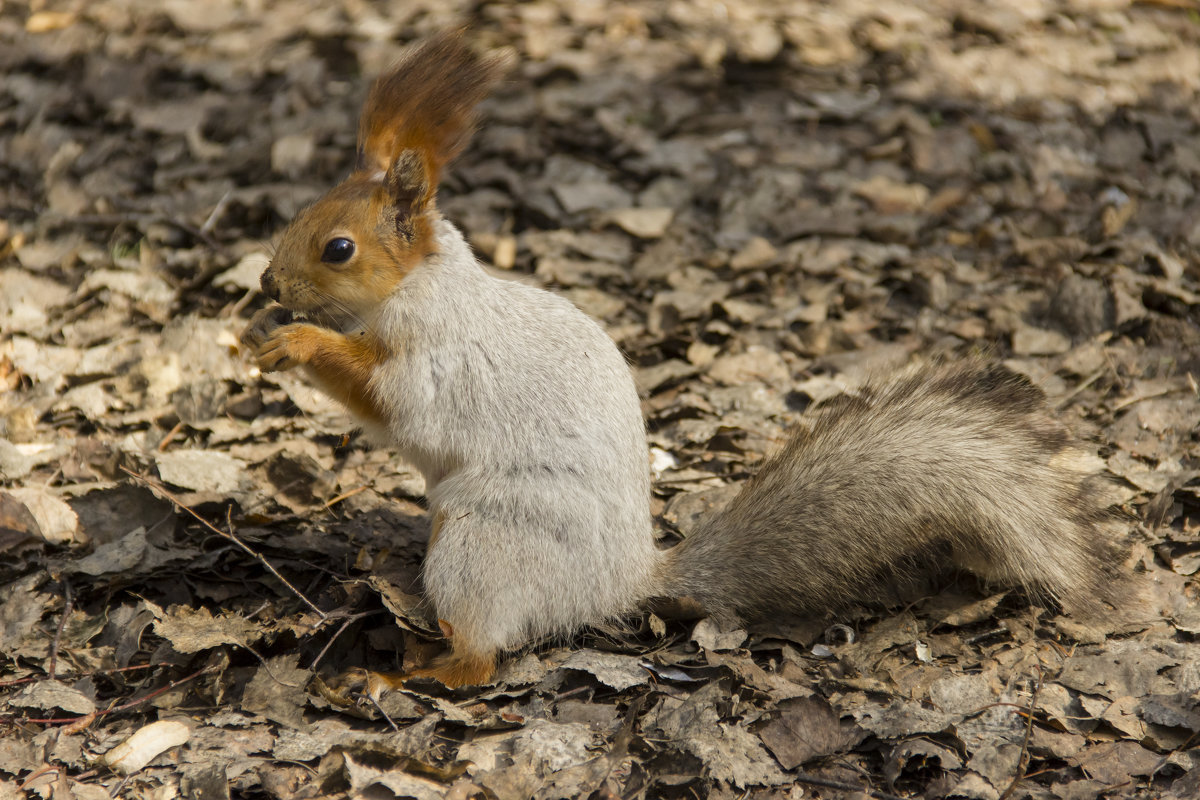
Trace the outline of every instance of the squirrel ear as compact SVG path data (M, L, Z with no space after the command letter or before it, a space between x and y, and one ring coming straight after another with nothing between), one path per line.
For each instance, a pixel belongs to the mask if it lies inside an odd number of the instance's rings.
M466 46L457 32L447 32L434 36L412 49L394 66L375 81L366 99L359 123L357 168L375 175L385 173L389 176L412 170L396 170L403 160L407 164L407 151L416 150L424 172L423 180L429 186L436 186L441 169L466 146L475 121L474 108L506 68L506 59L501 56L480 56Z
M437 188L430 179L428 168L421 152L415 149L406 149L400 153L387 169L383 179L383 186L393 204L404 216L421 213L432 200Z

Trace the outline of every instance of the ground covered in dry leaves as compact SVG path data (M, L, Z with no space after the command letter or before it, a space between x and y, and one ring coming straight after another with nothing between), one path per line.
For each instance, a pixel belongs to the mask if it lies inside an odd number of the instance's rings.
M1193 1L1039 0L979 5L971 0L789 0L468 4L295 0L58 0L0 4L0 707L0 798L339 797L863 797L1196 798L1200 793L1199 463L1200 287L1200 16ZM805 407L914 354L988 352L1043 385L1066 421L1091 428L1130 533L1129 569L1145 572L1149 604L1137 625L1089 625L962 577L910 605L748 633L651 617L513 656L493 687L455 692L424 683L373 706L342 707L312 680L358 664L386 668L420 662L439 647L413 592L425 534L420 480L387 452L364 447L343 415L295 378L254 374L235 346L272 241L295 210L347 172L366 82L416 36L465 21L484 45L514 47L520 64L484 110L484 127L443 188L443 206L489 263L561 292L603 322L634 363L643 394L663 530L676 534L746 477ZM124 752L112 748L152 723Z

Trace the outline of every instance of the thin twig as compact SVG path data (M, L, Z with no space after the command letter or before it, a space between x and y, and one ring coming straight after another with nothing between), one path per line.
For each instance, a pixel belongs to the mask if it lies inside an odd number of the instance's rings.
M42 680L42 676L29 676L24 678L2 681L0 681L0 688L15 686Z
M307 682L298 684L289 683L277 676L270 666L266 658L259 653L251 646L245 643L239 643L237 646L250 652L259 662L261 667L273 681L283 686L290 688L303 689L307 686Z
M231 517L228 522L231 529L227 532L219 529L184 503L160 482L135 472L125 467L120 468L136 481L169 500L179 508L185 511L209 530L230 541L254 558L320 618L324 622L328 615L318 607L286 579L267 559L247 545L233 532Z
M850 792L861 792L878 800L908 800L897 795L844 782L826 779L804 772L799 772L794 775L795 780L802 783Z
M218 665L209 665L189 675L171 682L165 686L153 691L142 697L118 706L99 712L98 716L103 716L133 708L145 702L168 692L184 684L204 675L219 670Z
M329 508L344 500L354 496L370 488L366 485L362 485L353 489L343 493L335 497L324 503L323 508Z
M215 206L208 217L198 230L202 233L207 235L211 232L222 215L232 195L232 191L226 191Z
M368 691L365 691L361 694L370 702L386 721L394 732L399 732L399 728L394 721L381 706L376 698Z
M73 597L70 582L64 577L63 582L65 599L64 605L51 647L48 671L48 678L52 680L55 678L59 650L61 640L67 619L73 609Z
M1115 413L1127 407L1146 400L1153 399L1174 393L1177 390L1171 387L1164 387L1157 390L1147 392L1144 394L1138 394L1132 395L1116 403L1111 407L1111 411Z
M124 776L118 784L109 790L109 796L115 798L119 796L127 784L137 773L131 773Z
M207 232L181 220L159 213L125 212L127 213L59 215L64 221L85 224L108 226L127 223L136 224L152 224L157 223L171 225L201 241L220 254L228 254L226 247Z
M1028 765L1029 755L1028 749L1031 736L1038 695L1042 684L1043 677L1042 670L1038 667L1038 675L1027 708L1027 717L1025 730L1015 775L1006 789L1001 794L998 800L1005 800L1012 795L1019 783L1025 778Z
M72 724L84 720L93 719L128 710L170 691L205 674L215 671L219 668L215 665L209 665L185 677L172 682L144 696L120 705L111 707L91 714L68 718L54 719L24 719L25 722L36 724Z
M252 302L259 294L259 290L256 287L246 291L240 299L234 303L223 308L220 313L220 317L228 317L232 318L240 316L242 310Z
M1162 757L1152 770L1147 778L1147 787L1154 780L1160 770L1168 764L1172 756L1187 749L1200 734L1194 731L1181 745L1174 748Z
M26 790L31 784L44 775L51 773L58 773L62 768L58 766L49 764L45 764L29 775L20 785L20 790Z
M78 677L88 677L99 675L126 672L144 669L155 668L161 666L157 664L147 664L143 665L134 665L120 668L102 669L94 670L80 674ZM36 682L44 679L44 676L29 676L23 678L4 681L0 681L0 688Z
M179 420L167 433L159 443L156 449L159 452L164 452L178 432L183 428L186 423L182 420Z
M1063 409L1071 403L1075 397L1100 378L1107 372L1107 369L1103 368L1094 372L1088 376L1063 397L1059 399L1055 406L1059 410Z
M315 672L319 664L338 637L355 621L369 615L371 612L366 612L352 615L346 618L342 625L337 629L326 644L314 659L308 668L310 672Z

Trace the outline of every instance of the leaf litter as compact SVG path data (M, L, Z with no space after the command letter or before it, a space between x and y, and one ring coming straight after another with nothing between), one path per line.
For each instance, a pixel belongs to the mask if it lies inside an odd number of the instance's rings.
M906 796L983 798L1195 797L1200 785L1197 571L1200 567L1198 448L1200 349L1200 29L1192 3L1045 1L1016 4L861 2L415 4L55 1L0 6L0 554L0 796L77 797L693 797ZM730 632L667 610L511 656L492 687L455 691L423 682L374 706L344 705L318 681L352 666L402 669L437 652L436 625L419 599L419 567L426 531L419 477L384 451L366 447L337 408L293 375L260 376L236 350L239 328L260 303L256 280L285 221L349 168L358 104L369 80L412 38L465 22L483 45L513 47L520 65L483 109L482 129L443 187L442 204L488 265L561 292L602 321L631 360L643 396L656 475L655 509L669 535L723 501L811 405L841 394L868 373L924 355L986 351L1045 387L1065 420L1093 435L1132 544L1127 567L1144 573L1148 612L1134 621L1082 622L966 579L931 587L911 605Z

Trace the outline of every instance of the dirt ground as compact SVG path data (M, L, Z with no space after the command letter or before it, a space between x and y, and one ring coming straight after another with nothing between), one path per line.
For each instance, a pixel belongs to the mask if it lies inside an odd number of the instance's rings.
M803 0L483 3L284 0L0 0L0 798L668 797L1193 798L1200 796L1200 613L1196 606L1200 560L1200 325L1200 7L1192 0L926 0ZM398 669L438 650L436 631L413 597L426 533L419 478L387 451L366 447L345 415L296 377L252 371L235 337L263 300L255 290L273 241L296 210L346 174L353 158L356 114L370 79L419 36L464 23L480 47L511 47L517 66L483 109L479 134L444 182L440 202L487 263L558 291L601 321L633 362L644 401L662 530L676 536L744 480L808 406L917 355L996 357L1042 386L1065 421L1092 437L1149 601L1134 624L1082 622L965 576L933 586L914 604L740 632L649 616L512 655L493 686L452 692L430 682L371 705L342 706L314 681L355 665Z

